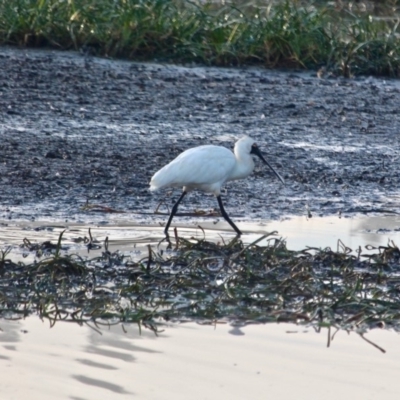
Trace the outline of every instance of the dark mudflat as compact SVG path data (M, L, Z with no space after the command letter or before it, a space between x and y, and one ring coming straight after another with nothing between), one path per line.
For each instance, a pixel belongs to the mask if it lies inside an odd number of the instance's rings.
M74 53L1 48L0 53L0 107L1 113L0 146L0 218L25 219L49 217L83 220L88 213L80 208L87 202L124 211L134 220L153 218L152 214L160 200L166 198L169 206L179 197L179 190L166 197L167 192L149 193L148 183L153 173L185 149L199 145L213 143L232 148L236 139L246 133L255 139L270 162L286 180L285 188L261 162L248 180L229 183L223 197L227 212L235 220L266 219L305 214L309 211L314 215L400 212L399 189L400 82L372 78L317 78L314 72L288 73L251 68L225 69L137 63L90 58ZM181 204L180 211L218 208L214 197L194 192ZM162 222L166 217L156 217Z

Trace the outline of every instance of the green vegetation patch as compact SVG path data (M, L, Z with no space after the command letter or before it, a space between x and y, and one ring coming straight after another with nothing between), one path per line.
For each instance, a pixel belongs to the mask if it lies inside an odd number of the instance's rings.
M370 3L312 2L289 1L279 2L236 1L144 0L0 0L0 43L35 47L48 46L63 49L83 50L100 56L117 57L139 60L155 60L174 62L197 62L212 65L230 65L259 64L267 67L320 68L347 76L361 73L400 76L400 59L399 14L396 0L383 2L383 17Z
M290 322L319 328L324 327L361 333L376 327L400 330L400 249L393 244L377 248L369 247L367 254L352 251L339 242L338 250L309 248L302 251L289 251L284 241L267 234L248 246L237 238L228 243L214 243L203 240L177 238L173 248L164 252L148 245L148 254L138 262L118 252L111 253L108 249L108 240L102 245L104 252L98 257L86 259L62 251L62 233L57 245L34 245L25 240L22 246L29 250L39 252L33 263L13 262L7 250L0 253L0 317L8 319L24 318L32 314L48 320L53 324L60 320L92 325L127 323L135 323L149 328L156 332L165 321L211 323L226 321L236 324ZM85 245L91 249L95 245L91 242Z

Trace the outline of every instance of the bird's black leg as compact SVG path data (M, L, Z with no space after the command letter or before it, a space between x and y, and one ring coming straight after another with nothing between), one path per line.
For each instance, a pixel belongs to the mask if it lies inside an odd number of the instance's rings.
M220 208L221 212L222 215L225 219L232 227L236 232L238 235L242 235L242 233L233 222L229 217L224 208L222 201L221 196L217 196L218 203Z
M183 199L187 193L188 192L183 191L182 195L180 197L173 207L170 215L168 221L164 230L166 236L169 237L168 230L173 218L177 211L180 203Z

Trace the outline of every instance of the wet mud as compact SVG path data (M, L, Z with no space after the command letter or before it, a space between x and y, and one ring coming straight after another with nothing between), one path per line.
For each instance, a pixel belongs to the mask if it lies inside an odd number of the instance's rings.
M285 188L260 162L249 179L227 184L223 195L227 211L235 221L285 218L294 215L325 216L339 213L346 215L399 212L399 182L400 82L367 77L351 79L329 77L318 78L314 72L280 72L254 68L209 68L198 66L180 66L99 59L69 52L41 51L0 48L0 220L55 218L59 220L75 221L108 220L109 211L119 211L130 221L149 223L164 223L167 216L153 214L160 201L166 202L160 208L164 213L179 196L179 190L150 193L148 187L151 175L186 148L211 143L233 148L235 140L246 134L256 139L267 158L286 180ZM179 207L181 213L218 208L213 196L192 192ZM85 204L99 205L110 209L85 207Z

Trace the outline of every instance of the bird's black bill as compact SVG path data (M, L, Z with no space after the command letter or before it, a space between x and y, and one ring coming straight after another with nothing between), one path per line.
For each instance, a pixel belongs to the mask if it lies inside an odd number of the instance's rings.
M251 154L254 154L258 156L273 172L280 181L284 184L285 184L284 180L283 179L279 174L266 160L263 156L261 152L258 147L259 146L253 145L252 147Z

